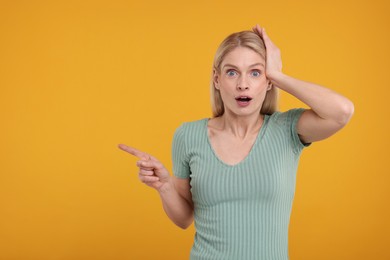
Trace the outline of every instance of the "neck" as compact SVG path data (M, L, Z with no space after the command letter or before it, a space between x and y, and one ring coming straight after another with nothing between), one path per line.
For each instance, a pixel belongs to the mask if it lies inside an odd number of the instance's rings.
M238 116L226 111L221 117L222 128L226 131L229 131L233 135L241 139L245 139L249 135L258 133L259 130L263 123L264 119L263 115L259 113L254 114L246 116Z

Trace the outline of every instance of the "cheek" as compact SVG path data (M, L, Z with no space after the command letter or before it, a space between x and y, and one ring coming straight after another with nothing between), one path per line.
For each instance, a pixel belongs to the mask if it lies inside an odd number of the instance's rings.
M219 83L218 88L222 95L222 92L230 92L235 91L235 89L237 85L236 81L233 79L224 79L222 78Z
M267 81L264 76L263 78L255 80L252 81L252 87L253 87L257 90L261 92L267 89L268 86Z
M234 85L237 81L237 79L233 78L221 77L220 80L220 84L223 85L229 86L230 85Z

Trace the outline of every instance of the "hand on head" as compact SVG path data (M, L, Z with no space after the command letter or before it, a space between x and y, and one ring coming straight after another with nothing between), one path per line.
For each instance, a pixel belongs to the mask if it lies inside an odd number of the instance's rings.
M257 23L252 29L255 33L259 35L263 40L266 48L266 75L269 75L276 72L277 73L282 71L282 65L280 49L273 43L267 34L264 28L259 26Z

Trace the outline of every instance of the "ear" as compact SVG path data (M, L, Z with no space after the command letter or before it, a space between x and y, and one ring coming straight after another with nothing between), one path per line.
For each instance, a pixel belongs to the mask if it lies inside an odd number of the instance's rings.
M271 90L273 86L270 80L267 80L267 85L268 83L267 87L267 91Z
M214 68L213 71L213 80L215 88L219 90L219 76L216 70Z

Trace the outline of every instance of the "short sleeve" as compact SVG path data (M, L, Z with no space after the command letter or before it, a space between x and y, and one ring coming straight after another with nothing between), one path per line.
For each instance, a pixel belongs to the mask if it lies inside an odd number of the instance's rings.
M174 176L178 177L179 178L189 178L190 176L190 171L188 153L187 154L185 135L185 124L182 124L181 126L177 128L174 134L173 140L172 143L172 156L173 172Z
M286 115L287 125L289 129L289 132L291 135L294 151L299 153L299 152L303 150L303 148L307 147L312 143L303 143L300 139L297 130L297 123L300 117L305 110L304 108L296 108L286 111L287 117Z

